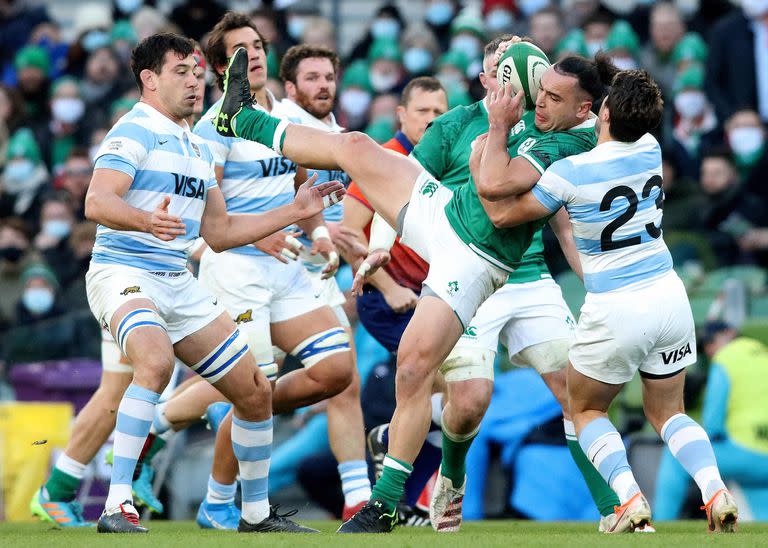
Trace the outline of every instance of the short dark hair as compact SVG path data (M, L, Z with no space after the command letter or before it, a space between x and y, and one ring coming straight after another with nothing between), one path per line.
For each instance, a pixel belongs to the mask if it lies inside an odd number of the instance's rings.
M545 15L551 15L555 16L561 26L565 26L565 22L564 15L562 9L555 5L550 5L539 10L532 14L531 13L530 19L540 16Z
M165 58L165 54L170 51L174 52L181 58L185 58L194 52L194 45L191 39L172 33L160 33L148 37L143 40L132 50L131 59L131 66L139 91L143 93L143 85L140 75L143 70L148 69L156 74L160 74Z
M413 90L418 89L428 92L434 92L441 91L445 92L444 88L438 79L430 76L421 76L410 80L401 93L400 105L406 107L410 101Z
M226 49L225 38L228 32L242 28L250 28L254 30L260 38L266 51L268 47L268 43L261 34L249 15L239 12L235 12L229 11L223 15L210 32L204 54L208 62L216 75L218 87L223 90L223 74L219 74L217 68L226 66L228 62L228 57Z
M662 118L664 105L661 92L659 87L647 71L643 70L625 70L617 73L613 80L605 102L610 114L610 133L613 138L625 142L634 142L645 134L657 128Z
M594 104L602 100L618 70L607 55L599 53L591 60L577 56L569 56L552 66L558 73L576 78L580 88L588 94Z
M507 41L513 38L513 34L503 34L498 36L489 42L484 46L484 51L483 58L487 57L494 54L497 49L502 42Z
M702 152L701 157L702 162L707 159L720 159L726 162L733 167L735 164L733 156L730 151L726 146L712 146L707 148Z
M338 74L340 61L336 52L329 48L315 45L302 44L290 47L282 58L279 73L280 78L285 82L289 82L296 83L299 65L302 60L312 58L324 58L330 60L335 74Z

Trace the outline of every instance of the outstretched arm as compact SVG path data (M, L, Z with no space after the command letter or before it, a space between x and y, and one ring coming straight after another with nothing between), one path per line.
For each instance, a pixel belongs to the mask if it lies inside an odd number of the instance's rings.
M293 203L275 209L263 214L228 215L222 193L216 186L208 190L208 197L201 224L200 233L212 249L217 252L249 244L298 221L313 216L332 204L340 201L345 192L343 185L337 182L325 183L312 187L317 176L313 176L300 186Z

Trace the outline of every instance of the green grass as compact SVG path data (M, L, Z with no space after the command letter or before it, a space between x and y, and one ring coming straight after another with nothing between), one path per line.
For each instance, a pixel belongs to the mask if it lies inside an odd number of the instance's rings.
M241 535L233 532L201 531L193 522L156 522L148 524L151 530L149 535L99 535L92 529L54 529L42 523L24 524L0 524L0 547L23 546L29 548L71 546L81 548L93 546L126 547L153 547L177 546L187 548L203 548L233 545L263 545L272 548L303 546L321 546L367 548L377 546L405 546L419 548L432 545L480 548L488 546L502 546L506 548L517 548L521 546L575 546L592 548L596 546L658 546L679 548L687 546L768 546L768 523L740 525L737 535L715 535L706 533L706 523L702 520L656 524L658 533L609 536L597 534L595 524L579 523L548 523L521 521L493 521L466 523L459 534L438 534L429 529L398 528L393 534L361 537L357 535L333 535L339 522L321 521L304 523L323 531L320 535L257 534Z

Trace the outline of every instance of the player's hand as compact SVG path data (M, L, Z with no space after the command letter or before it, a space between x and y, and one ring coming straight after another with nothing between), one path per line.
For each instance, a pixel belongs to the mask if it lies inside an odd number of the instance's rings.
M488 135L489 134L485 133L478 136L471 144L471 152L469 162L469 166L471 174L474 180L477 181L479 176L480 165L487 141Z
M330 238L324 237L320 237L313 240L312 247L310 251L311 256L319 254L323 256L327 262L321 273L321 279L327 279L334 276L339 266L339 256Z
M493 64L495 66L497 66L502 55L508 49L510 45L514 43L521 42L522 38L515 35L511 39L501 42L497 48L496 52L494 53Z
M388 306L396 313L402 313L415 308L419 297L409 288L398 285L394 285L392 288L382 294Z
M186 234L186 228L180 217L175 216L168 214L168 208L171 198L166 195L151 214L147 231L162 241L170 241L181 235Z
M387 264L390 259L390 253L382 249L377 249L370 252L366 258L360 262L356 272L351 290L353 295L362 295L362 291L363 287L366 282L366 278L372 275L379 268Z
M364 258L367 254L367 248L362 242L364 235L361 231L347 226L340 223L326 223L329 229L333 243L345 258L353 262L357 259Z
M303 249L302 243L296 237L301 233L297 231L287 233L280 231L258 241L253 244L256 248L284 263L288 263L291 260L297 260L299 252Z
M495 92L491 92L488 97L488 116L489 126L497 126L508 131L521 120L523 114L524 100L524 94L522 90L513 96L511 84L507 83Z
M328 207L341 201L346 192L343 184L337 181L332 181L313 186L317 178L317 173L313 173L303 184L299 186L294 199L294 205L300 220L308 218L319 213Z

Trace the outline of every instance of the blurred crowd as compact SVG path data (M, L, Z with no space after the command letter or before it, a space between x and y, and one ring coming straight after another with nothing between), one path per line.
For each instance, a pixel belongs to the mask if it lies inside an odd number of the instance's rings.
M350 130L363 130L381 143L396 131L396 110L401 90L413 76L435 75L447 89L450 108L479 100L484 92L478 81L484 44L502 32L529 36L555 61L569 55L590 56L603 49L620 68L644 68L652 74L664 92L666 113L657 135L664 149L665 232L678 233L697 245L683 246L683 260L701 261L704 268L750 263L768 265L768 187L762 183L768 174L767 122L768 118L768 0L679 0L655 3L645 0L424 0L410 13L399 8L408 4L370 1L373 16L343 57L335 111L340 124ZM177 31L205 44L206 33L230 5L212 0L183 0L164 12L154 0L118 0L78 4L71 24L64 28L43 7L12 0L0 0L0 338L0 363L89 355L98 357L98 328L88 313L83 280L97 228L83 217L83 203L93 168L92 158L106 131L140 98L127 63L131 49L142 38L161 31ZM321 15L316 2L276 0L253 3L252 17L269 45L269 87L278 99L285 95L279 76L280 58L289 47L300 42L335 47L342 31ZM220 94L209 66L205 98L206 109ZM343 27L345 2L340 2Z

